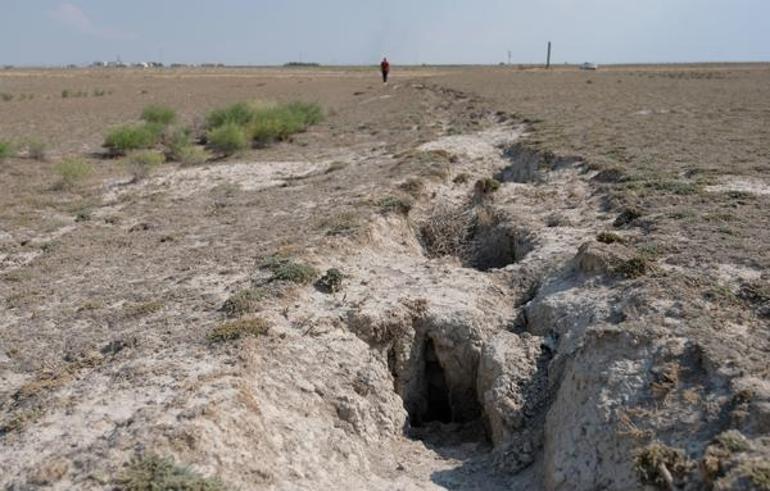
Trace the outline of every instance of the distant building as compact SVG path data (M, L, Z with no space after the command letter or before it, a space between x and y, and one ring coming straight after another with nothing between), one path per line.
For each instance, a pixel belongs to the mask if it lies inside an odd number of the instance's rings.
M596 70L599 68L597 64L586 62L579 66L581 70Z

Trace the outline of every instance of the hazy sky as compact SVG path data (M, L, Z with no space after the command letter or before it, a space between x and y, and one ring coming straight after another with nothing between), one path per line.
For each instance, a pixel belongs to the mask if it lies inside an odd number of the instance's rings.
M230 64L280 64L293 60L314 61L326 64L376 63L384 53L395 63L495 63L506 60L510 49L514 63L542 62L547 41L554 41L554 62L586 62L770 61L770 0L139 0L0 0L0 65L88 63L97 60L113 60L120 56L124 61L219 62Z

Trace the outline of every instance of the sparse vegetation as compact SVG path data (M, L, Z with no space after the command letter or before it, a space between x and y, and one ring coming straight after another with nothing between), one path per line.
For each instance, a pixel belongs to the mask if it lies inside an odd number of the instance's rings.
M10 158L15 156L15 150L14 146L11 142L5 141L0 140L0 161L5 159Z
M425 183L421 179L417 178L410 178L405 181L399 185L399 188L413 197L418 197L423 191L425 187Z
M126 491L163 491L167 490L186 491L224 491L225 487L218 478L206 478L185 467L178 466L172 458L164 458L154 455L148 455L134 458L116 480L118 487Z
M5 102L9 102L13 100L14 99L14 95L9 93L0 93L0 99L4 101Z
M637 208L629 207L623 209L616 219L613 224L616 227L621 227L625 225L629 224L642 216L642 211Z
M88 97L89 93L87 90L78 90L64 89L61 93L61 98L77 98Z
M209 141L213 140L211 135L218 135L223 138L224 133L217 131L223 128L228 127L227 133L231 135L242 132L245 149L247 139L251 139L256 145L265 145L275 141L285 140L293 134L303 131L310 125L318 123L322 118L322 112L319 105L299 102L293 102L288 104L270 105L263 105L240 103L234 104L228 107L210 112L206 119L206 124L209 129ZM238 128L241 132L237 132L234 128Z
M339 269L333 268L326 271L326 273L318 280L317 285L319 289L327 293L335 293L341 290L344 277L343 273Z
M228 298L223 305L222 309L228 316L235 317L254 312L258 309L261 302L266 296L264 289L252 287L239 291Z
M179 162L184 166L191 166L204 164L211 159L211 153L202 148L193 145L179 149L175 156L175 160Z
M161 165L165 159L163 154L159 152L151 150L144 150L135 152L129 155L126 160L125 165L132 177L134 182L138 182L150 176L154 169Z
M501 184L498 180L491 178L482 178L475 182L474 189L476 194L482 196L489 195L499 190Z
M469 229L472 224L472 216L461 209L442 206L433 210L429 217L420 226L420 239L428 255L432 257L440 257L450 255L462 257L467 254L469 247Z
M216 327L209 333L208 338L210 342L217 343L237 340L243 337L250 336L256 337L267 334L269 330L269 325L265 320L257 318L244 318L226 322Z
M749 481L761 491L770 491L770 462L766 461L756 461L744 465L742 469Z
M230 124L240 127L244 127L251 123L255 116L255 110L246 103L237 103L227 107L211 111L206 118L206 127L211 130Z
M359 216L354 212L349 212L341 212L323 220L319 224L320 228L326 229L326 235L335 236L348 235L355 231L359 226Z
M144 317L155 313L161 310L164 306L163 302L159 301L147 301L143 302L126 304L123 308L123 312L126 317Z
M347 167L348 163L341 161L333 161L329 166L324 172L325 174L329 174L343 169Z
M242 127L234 123L227 123L208 132L208 145L212 150L225 156L229 156L244 150L248 147L248 143L245 131Z
M105 139L104 146L114 155L124 155L130 151L150 148L158 142L159 134L156 127L147 124L141 125L126 125L115 128L109 132Z
M47 156L46 151L46 145L43 141L36 139L28 139L25 143L28 158L40 161L45 161Z
M87 162L78 158L66 158L54 166L54 172L60 176L60 180L55 187L59 189L70 189L89 176L93 171L93 167Z
M296 262L290 259L276 256L271 256L262 263L262 267L271 271L273 275L270 281L285 281L300 284L308 284L313 282L318 276L318 271L311 266L303 263Z
M630 259L623 261L614 268L615 273L619 274L627 278L632 279L640 277L646 274L651 268L650 259L646 256L642 255L638 255Z
M406 198L395 196L389 196L380 200L377 204L383 213L396 213L406 215L410 212L413 206L413 202Z
M177 118L176 113L173 109L164 106L152 105L144 108L141 115L141 119L149 123L160 124L164 126L167 126L175 122Z
M682 450L669 447L659 443L654 443L637 452L634 461L634 468L641 481L645 484L658 486L665 489L671 489L675 484L685 478L694 465L686 456Z
M463 184L468 182L470 178L470 176L466 173L460 173L453 179L453 183L458 184Z
M624 239L619 235L613 232L608 232L600 232L597 236L598 241L606 244L619 243L625 243Z

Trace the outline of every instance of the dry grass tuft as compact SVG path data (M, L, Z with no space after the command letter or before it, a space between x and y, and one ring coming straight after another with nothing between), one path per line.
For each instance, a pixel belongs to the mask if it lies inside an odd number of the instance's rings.
M248 319L242 319L226 322L216 327L209 333L208 338L210 342L215 343L237 340L243 337L250 336L256 337L267 334L269 330L269 325L265 320L257 318L250 318Z

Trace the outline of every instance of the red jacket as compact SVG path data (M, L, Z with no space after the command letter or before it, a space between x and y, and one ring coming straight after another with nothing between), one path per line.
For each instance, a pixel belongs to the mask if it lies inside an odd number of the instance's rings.
M389 72L390 66L389 62L387 60L383 60L380 65L381 71L385 73Z

